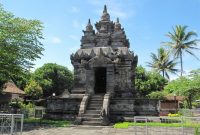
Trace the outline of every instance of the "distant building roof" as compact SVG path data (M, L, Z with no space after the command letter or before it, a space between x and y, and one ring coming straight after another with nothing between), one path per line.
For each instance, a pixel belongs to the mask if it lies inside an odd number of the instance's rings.
M183 96L166 96L166 100L173 100L182 101L186 98Z
M23 94L21 95L25 94L25 92L18 88L12 81L10 81L6 82L3 86L3 91L1 91L5 93L18 94Z

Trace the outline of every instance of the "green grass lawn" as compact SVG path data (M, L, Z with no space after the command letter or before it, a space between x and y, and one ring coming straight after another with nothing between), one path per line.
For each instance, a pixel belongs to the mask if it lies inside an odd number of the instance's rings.
M43 124L47 124L57 127L66 127L70 125L71 123L72 122L61 120L49 120L45 119L33 118L26 118L25 120L24 118L24 123L34 123Z
M131 126L147 126L145 125L149 126L162 127L182 127L182 124L180 123L164 123L154 122L142 123L126 122L122 122L120 123L116 123L114 126L114 128L127 128ZM187 122L183 124L184 127L188 127L197 128L195 127L199 128L200 127L200 123L196 124L193 124L192 122Z

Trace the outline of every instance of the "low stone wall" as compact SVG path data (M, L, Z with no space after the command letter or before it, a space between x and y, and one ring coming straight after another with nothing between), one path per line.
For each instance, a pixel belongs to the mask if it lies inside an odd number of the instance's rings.
M159 100L151 99L135 99L134 109L136 113L135 115L138 116L158 116L159 114Z
M131 121L135 120L132 118L135 116L158 116L158 100L148 99L142 99L124 98L113 98L111 99L110 110L110 118L111 122L126 121Z
M111 122L128 121L132 121L134 120L134 116L158 116L158 100L148 99L142 99L124 98L111 98L110 101L109 112L110 116L109 118ZM45 118L55 119L59 119L74 120L78 116L80 105L82 98L65 98L61 99L55 98L57 99L51 99L47 100L47 106Z
M55 98L57 99L51 99L47 100L47 106L45 118L54 119L59 119L74 120L78 114L80 105L82 99L80 98L72 98L74 99L68 98L59 99Z

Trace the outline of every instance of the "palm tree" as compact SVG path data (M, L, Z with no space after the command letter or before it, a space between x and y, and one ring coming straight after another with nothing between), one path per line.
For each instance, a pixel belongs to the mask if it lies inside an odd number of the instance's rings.
M171 41L169 42L164 42L164 44L170 48L170 52L174 55L175 58L179 58L180 59L181 69L181 77L183 73L183 53L185 52L193 56L198 59L198 58L193 52L193 50L199 50L198 46L198 42L199 40L192 38L198 35L196 33L192 31L186 32L187 26L176 25L175 30L173 27L173 32L168 32L167 36L169 37Z
M164 77L166 76L169 80L169 76L168 72L173 74L177 74L175 73L178 72L178 69L175 69L175 67L177 64L178 63L174 60L170 60L169 52L167 52L164 48L160 48L158 49L158 53L157 55L153 53L152 52L150 56L152 60L152 62L148 62L147 64L149 65L146 65L156 70L157 72L162 73L162 76Z

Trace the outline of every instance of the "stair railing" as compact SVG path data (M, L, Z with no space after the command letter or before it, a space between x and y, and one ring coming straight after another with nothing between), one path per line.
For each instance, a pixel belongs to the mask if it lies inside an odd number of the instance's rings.
M82 116L85 112L88 102L89 98L90 98L90 94L85 94L81 102L78 116Z
M108 125L109 123L109 108L111 95L112 94L108 93L104 95L103 104L103 106L101 112L101 116L103 119L103 125Z
M80 102L79 112L78 116L74 122L74 124L78 125L81 124L82 120L82 117L85 112L87 106L90 96L90 94L85 94L82 99L81 104Z

